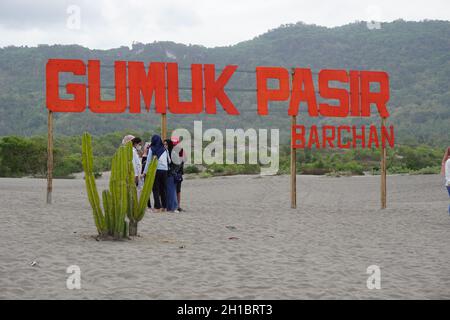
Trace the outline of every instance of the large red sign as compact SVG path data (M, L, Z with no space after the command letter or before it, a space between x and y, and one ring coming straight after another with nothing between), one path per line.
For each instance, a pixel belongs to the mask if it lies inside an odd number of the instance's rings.
M153 100L155 113L192 114L206 113L217 114L217 101L229 115L240 115L238 110L224 90L238 67L234 65L228 65L217 74L214 64L191 64L191 101L180 101L179 84L179 68L177 63L151 62L146 65L142 62L130 61L118 61L114 62L115 96L114 100L105 100L101 99L100 60L89 60L87 65L82 60L50 59L46 66L46 85L47 109L56 112L84 112L88 105L91 111L97 113L121 113L127 110L131 113L140 113L142 109L141 103L143 99L145 109L149 111ZM312 71L307 68L296 68L291 70L281 67L257 67L255 71L256 75L256 89L257 113L262 116L269 114L269 103L273 101L288 101L287 113L291 116L298 115L301 103L307 104L308 115L312 117L370 117L373 105L382 119L390 116L386 106L390 98L389 89L389 75L383 71L331 70L320 70L318 74L318 89L314 84ZM336 128L323 130L323 146L346 148L350 145L341 143L341 133L352 132L354 137L358 138L355 128L343 126ZM305 128L301 126L292 126L293 147L301 148L314 146L319 147L317 127L312 126L309 141L305 140ZM378 135L375 127L371 126L368 145L378 146L379 135L384 146L387 140L392 148L394 142L393 126L388 133L384 126ZM59 94L59 73L70 73L76 76L83 77L84 83L69 83L65 85L66 93L72 95L72 99L62 99ZM277 89L268 85L270 81L278 82ZM318 102L320 98L326 101L333 100L335 104L328 102ZM337 136L337 143L331 143ZM378 89L372 91L373 86Z
M213 64L191 64L192 97L191 101L180 101L179 90L178 63L151 62L146 67L143 62L116 61L114 65L115 75L115 99L106 101L101 99L100 60L89 60L87 66L82 60L49 59L46 68L47 92L47 107L54 112L84 112L88 104L91 112L102 113L124 113L128 107L130 113L141 113L141 95L144 99L145 107L149 111L153 96L156 113L193 114L203 113L216 114L217 100L228 114L239 115L238 110L225 92L225 87L238 67L233 65L228 65L217 76ZM257 95L257 107L259 115L267 115L269 101L289 101L288 115L297 115L302 102L307 103L309 116L342 117L367 117L371 115L371 104L375 105L381 117L387 118L389 114L386 106L389 99L389 78L387 72L371 71L321 70L318 75L319 98L337 100L339 104L318 103L311 70L306 68L295 68L291 79L288 69L280 67L256 67ZM66 92L73 95L73 99L68 100L59 98L59 73L69 73L87 78L87 83L66 83ZM268 81L273 79L280 83L277 89L269 88ZM332 86L332 82L349 85L349 90ZM376 82L380 88L377 92L372 92L370 86Z

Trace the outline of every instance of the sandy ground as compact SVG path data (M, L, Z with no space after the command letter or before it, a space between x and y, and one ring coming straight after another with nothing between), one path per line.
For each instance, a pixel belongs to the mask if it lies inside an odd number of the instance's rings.
M244 176L189 180L185 181L183 191L183 205L188 211L182 214L147 214L139 226L140 237L124 242L95 241L92 236L96 234L83 180L55 180L54 205L45 205L46 181L34 179L0 179L0 298L6 299L83 299L226 299L230 298L261 299L393 299L450 298L450 218L447 212L448 197L440 176L388 176L388 209L379 211L379 177L343 177L339 178L298 176L298 210L289 209L289 176L270 177ZM66 286L66 267L77 264L81 270L81 290L69 290ZM369 290L366 285L367 277L366 270L369 265L378 265L381 270L381 290ZM99 184L102 190L108 180L101 178Z

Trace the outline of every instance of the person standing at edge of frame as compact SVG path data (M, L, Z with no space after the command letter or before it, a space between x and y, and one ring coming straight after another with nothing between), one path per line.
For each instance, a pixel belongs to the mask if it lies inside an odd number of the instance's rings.
M441 172L445 177L445 185L447 189L450 198L450 147L448 147L444 155L442 163L442 167ZM450 216L450 205L449 203L448 212Z
M144 177L148 172L148 168L150 163L153 156L156 156L158 160L157 168L154 182L152 192L153 190L154 202L154 212L162 212L166 211L167 205L166 197L167 183L169 164L169 157L167 151L164 147L161 137L158 135L153 135L151 139L151 146L148 152L147 160L146 165L144 169Z

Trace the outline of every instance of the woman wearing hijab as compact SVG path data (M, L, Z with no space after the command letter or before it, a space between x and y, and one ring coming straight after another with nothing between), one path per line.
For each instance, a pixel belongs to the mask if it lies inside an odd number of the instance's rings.
M127 135L123 137L122 141L122 145L124 145L130 141L132 141L135 137L132 135Z
M450 198L450 147L448 147L444 155L444 157L442 163L442 167L441 172L445 177L445 185L447 189ZM450 216L450 204L448 210Z
M153 187L154 203L155 212L165 211L167 207L166 195L167 185L167 175L170 161L168 153L164 147L161 137L158 135L153 135L151 139L151 146L148 151L147 160L144 170L144 174L147 174L149 165L153 156L156 156L158 160L157 170Z
M164 144L168 152L170 162L169 165L168 175L167 182L167 210L171 212L178 212L178 206L176 194L176 188L175 177L177 169L177 165L173 163L171 156L172 156L172 152L174 145L170 139L165 139Z

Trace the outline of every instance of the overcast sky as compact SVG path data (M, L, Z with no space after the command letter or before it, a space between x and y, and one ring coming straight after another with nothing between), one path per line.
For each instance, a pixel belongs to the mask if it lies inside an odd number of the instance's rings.
M434 19L450 20L450 0L444 0L394 0L371 1L361 0L221 0L161 0L157 1L145 0L0 0L0 46L15 45L60 44L78 44L92 48L104 49L122 46L129 46L135 41L144 43L165 40L189 44L198 44L210 47L236 44L241 41L248 40L282 24L293 23L300 21L330 27L338 26L359 20L390 21L397 19L412 20Z

